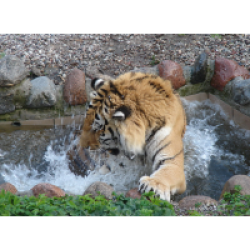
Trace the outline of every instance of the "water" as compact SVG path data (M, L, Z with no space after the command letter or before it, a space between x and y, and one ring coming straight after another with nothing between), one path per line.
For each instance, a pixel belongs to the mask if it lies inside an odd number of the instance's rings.
M118 157L112 156L109 157L107 164L111 166L111 172L105 175L99 173L98 167L86 177L77 176L70 171L67 152L75 146L78 141L78 137L74 135L75 126L68 126L49 129L21 130L17 127L14 131L4 130L0 131L0 177L16 186L19 191L29 190L35 185L42 182L47 182L58 186L69 193L76 194L82 194L89 185L96 181L103 181L114 186L116 191L125 190L136 187L139 179L142 175L149 174L149 169L140 166L144 166L143 159L139 159L132 161L128 160L124 155ZM204 102L190 102L182 100L187 114L187 128L184 140L185 164L185 171L187 182L187 190L184 195L177 197L179 199L186 195L194 194L207 195L213 198L218 199L225 182L232 176L236 174L243 174L250 175L250 154L248 153L250 142L250 131L241 129L228 119L218 105L211 104L208 100ZM101 162L100 151L91 151L91 157L95 158L96 162Z

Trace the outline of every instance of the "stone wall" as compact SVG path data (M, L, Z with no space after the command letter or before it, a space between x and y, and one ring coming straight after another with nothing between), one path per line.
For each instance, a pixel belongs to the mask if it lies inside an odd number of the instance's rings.
M249 71L250 65L249 57L250 43L250 35L234 34L223 34L219 35L203 34L95 34L15 34L0 34L0 55L15 55L22 60L28 69L35 75L45 75L52 79L57 84L63 85L69 71L75 67L86 72L87 77L95 67L100 73L114 77L131 70L151 65L164 60L170 60L179 63L182 67L192 65L199 54L206 52L213 61L216 56L221 56L227 59L234 60L239 64L246 67Z
M85 111L84 106L87 100L90 89L90 77L115 77L122 73L130 71L139 71L151 73L158 75L165 79L171 80L173 86L182 97L202 92L211 92L246 115L250 116L250 81L248 52L250 44L250 38L248 33L232 34L221 33L214 36L210 34L156 33L94 33L76 34L72 33L64 34L8 34L0 33L0 121L38 120L56 118L73 114L83 115Z

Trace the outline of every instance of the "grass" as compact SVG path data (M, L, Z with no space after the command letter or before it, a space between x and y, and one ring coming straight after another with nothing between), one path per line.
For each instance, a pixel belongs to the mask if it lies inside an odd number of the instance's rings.
M160 62L158 59L157 61L154 54L151 58L150 65L153 66L154 66L160 63Z
M47 197L43 194L37 197L33 196L29 197L25 196L21 197L12 194L12 193L2 190L0 194L0 216L175 216L176 214L173 205L166 201L161 200L157 197L154 197L154 192L144 193L140 199L134 199L113 193L113 200L107 200L103 195L99 195L94 198L90 197L90 195L78 196L53 197L51 198ZM210 215L217 216L250 216L250 195L241 195L240 192L242 188L236 185L234 191L230 193L225 192L224 196L217 208L217 210L210 213ZM199 210L201 203L198 202L195 206L196 210L187 210L187 216L201 216L205 213Z
M134 199L126 197L123 195L116 195L114 192L114 200L106 200L104 196L100 195L92 199L89 195L79 196L67 196L58 198L58 197L49 198L44 195L40 195L37 197L32 196L30 197L25 196L23 197L19 197L9 192L2 190L0 194L0 215L3 216L171 216L175 215L173 206L167 202L154 197L154 193L150 192L142 195L141 199Z
M236 185L233 191L224 193L223 198L219 203L221 204L217 206L217 210L212 212L211 215L218 216L250 216L250 195L241 195L240 192L242 190L242 186ZM188 211L188 215L193 216L202 216L204 212L201 212L197 211L199 208L201 204L196 203L195 207L197 210L190 210Z
M216 38L222 39L220 38L222 38L220 34L221 33L210 33L211 37ZM184 36L187 34L185 33L178 33L179 36Z
M0 59L4 57L5 55L5 53L1 52L0 55Z

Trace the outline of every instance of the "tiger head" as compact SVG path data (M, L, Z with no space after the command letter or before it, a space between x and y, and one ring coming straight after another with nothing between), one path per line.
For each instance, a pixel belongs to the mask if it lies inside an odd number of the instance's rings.
M95 78L91 82L91 86L93 90L90 94L91 100L84 124L80 142L80 146L85 148L96 149L100 146L105 149L117 149L120 147L126 150L131 151L135 154L141 154L143 153L147 135L157 128L164 126L166 122L174 117L175 109L174 104L174 95L170 81L165 81L158 76L131 72L120 76L115 80L104 80ZM166 106L169 106L169 112L166 113Z

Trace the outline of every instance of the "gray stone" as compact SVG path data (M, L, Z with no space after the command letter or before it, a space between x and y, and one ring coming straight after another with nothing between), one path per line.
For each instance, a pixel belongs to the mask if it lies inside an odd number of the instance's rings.
M197 195L190 195L192 196L187 196L182 199L179 203L179 207L182 209L189 210L195 210L196 206L195 208L196 203L198 206L198 204L202 206L211 206L218 205L218 202L210 197L209 196Z
M113 195L112 194L114 191L113 187L103 182L95 182L87 188L83 195L89 194L93 197L98 196L100 191L100 194L105 196L106 199L112 199Z
M13 55L9 55L11 56L6 56L1 59L0 62L0 87L7 86L12 86L17 84L21 82L28 74L28 68L27 70L23 62L17 57Z
M235 85L234 83L232 91L233 95L233 98L235 102L241 105L246 105L250 103L250 79L246 79L248 80L243 80L235 82Z
M32 86L31 87L31 92L27 102L27 106L31 108L42 108L51 107L55 105L56 103L56 92L54 83L47 77L45 76L41 76L31 81Z
M25 79L25 80L21 82L21 83L11 87L5 87L0 89L0 114L6 114L15 111L16 109L20 109L24 107L25 106L27 101L27 97L29 96L31 85L31 83L29 79Z
M201 54L200 54L198 58L196 60L194 65L192 69L193 69L191 75L191 83L194 84L200 83L205 81L207 72L207 62L208 56L205 52Z
M14 95L12 94L8 94L10 95L1 96L0 94L0 115L3 114L5 114L15 111L15 106L13 102Z

